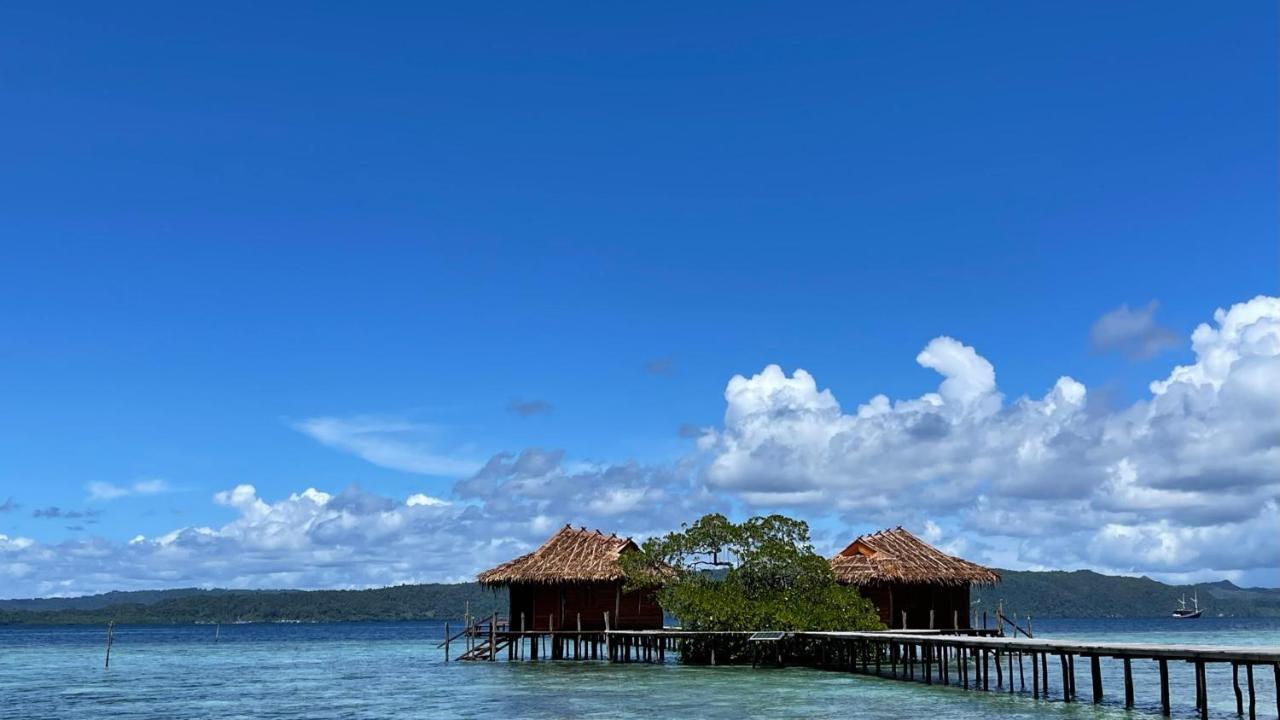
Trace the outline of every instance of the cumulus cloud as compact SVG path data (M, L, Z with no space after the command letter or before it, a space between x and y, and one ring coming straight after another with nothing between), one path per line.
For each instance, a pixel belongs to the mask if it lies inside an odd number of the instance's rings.
M975 349L945 336L931 341L915 359L943 376L937 390L897 402L879 394L849 412L804 369L788 375L776 365L750 377L736 376L727 383L724 427L699 441L708 455L707 483L759 507L794 506L815 514L834 507L849 522L895 523L925 517L954 518L960 528L1008 538L1028 564L1049 558L1115 569L1181 572L1207 567L1229 570L1274 568L1275 499L1280 490L1280 310L1280 298L1261 297L1215 312L1213 323L1200 325L1191 336L1196 360L1151 383L1149 396L1118 412L1091 408L1085 385L1064 375L1043 396L1006 401L997 388L995 370ZM1230 538L1234 553L1188 552L1198 542Z
M1082 382L1064 375L1036 397L1005 397L995 367L975 348L948 336L929 341L915 359L941 376L936 387L904 400L877 395L847 409L808 372L771 366L727 382L723 423L685 431L698 450L682 460L658 465L569 461L561 450L530 448L473 464L436 453L434 431L405 421L372 418L307 420L298 428L320 441L389 468L460 476L449 493L409 491L392 498L350 487L337 491L311 488L282 497L265 497L251 484L229 487L210 498L235 516L220 527L192 526L121 542L92 537L50 544L0 534L0 586L10 595L60 594L158 586L349 587L467 579L485 567L528 551L565 522L641 537L666 531L708 511L744 513L782 509L816 522L815 538L825 550L844 546L857 529L906 525L947 550L998 566L1033 568L1085 567L1168 578L1227 577L1280 585L1280 508L1280 298L1260 297L1219 311L1191 335L1195 360L1155 379L1141 400L1120 408L1100 407ZM142 483L97 488L101 499L164 489Z
M8 596L91 593L107 590L191 585L257 588L366 587L418 582L470 580L478 570L531 550L567 522L641 536L707 509L728 509L726 503L705 495L694 485L692 468L677 466L657 468L638 465L565 466L562 452L529 449L517 454L503 453L493 457L481 470L456 484L451 501L417 491L400 500L350 487L335 493L311 488L279 498L264 497L253 484L241 484L213 494L212 502L234 512L234 518L220 527L183 527L155 536L136 535L126 543L93 538L51 544L0 536L0 586Z
M350 418L320 417L310 418L294 424L295 429L332 448L354 454L375 465L406 472L428 475L452 477L468 475L479 465L473 461L440 451L436 446L440 434L437 428L396 418L369 416L358 416Z
M548 413L552 410L552 406L548 402L541 400L521 400L517 399L511 401L508 405L508 411L522 417L529 417Z
M167 492L171 489L165 479L142 479L128 485L117 485L109 482L97 481L89 482L86 486L89 495L88 500L112 500L132 495L152 495Z
M1091 330L1091 342L1098 351L1115 351L1135 359L1145 359L1178 345L1179 337L1171 330L1158 324L1154 318L1158 305L1154 300L1143 308L1131 309L1125 304L1105 314L1096 321Z

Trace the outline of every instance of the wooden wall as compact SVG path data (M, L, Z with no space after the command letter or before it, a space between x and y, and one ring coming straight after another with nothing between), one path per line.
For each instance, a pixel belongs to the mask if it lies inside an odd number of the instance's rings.
M568 583L560 585L513 585L509 586L511 628L519 630L521 613L525 615L525 629L530 630L547 630L550 623L554 630L577 630L577 618L580 613L583 630L604 630L604 612L609 612L613 629L661 629L663 621L662 612L649 591L621 592L621 582L609 583Z
M891 629L904 629L902 612L907 611L906 629L929 629L930 611L933 610L934 628L952 629L958 621L958 628L965 629L970 628L970 589L968 585L948 586L924 584L890 583L859 587L860 593L872 601L879 611L881 621Z

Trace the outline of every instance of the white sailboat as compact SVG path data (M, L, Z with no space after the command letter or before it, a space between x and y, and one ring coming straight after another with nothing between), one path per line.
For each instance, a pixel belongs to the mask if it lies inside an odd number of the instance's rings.
M1193 619L1201 617L1202 611L1198 605L1198 592L1193 593L1193 608L1188 608L1185 601L1185 593L1182 597L1179 603L1179 608L1173 611L1172 617L1176 619Z

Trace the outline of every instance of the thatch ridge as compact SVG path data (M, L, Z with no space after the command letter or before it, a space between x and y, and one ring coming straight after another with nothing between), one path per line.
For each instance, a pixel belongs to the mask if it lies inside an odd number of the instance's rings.
M838 582L861 586L893 582L934 584L952 586L974 584L991 586L1000 582L1000 576L996 571L944 553L900 527L858 537L829 561Z
M625 579L619 561L622 551L639 548L630 538L622 538L614 534L606 535L600 531L566 525L536 550L480 573L477 578L482 585L495 586L524 583L541 584L554 584L568 582L609 582Z

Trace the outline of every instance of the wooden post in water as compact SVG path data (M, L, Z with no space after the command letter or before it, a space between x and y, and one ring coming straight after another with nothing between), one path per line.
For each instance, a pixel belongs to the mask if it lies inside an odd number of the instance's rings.
M1236 662L1232 662L1232 673L1233 689L1236 701L1236 709L1237 715L1243 715L1243 702L1242 693L1239 681L1239 664Z
M215 643L218 643L220 640L220 622L218 622L216 626L215 633Z
M114 620L110 620L108 624L106 644L106 651L105 656L104 669L109 669L111 649L113 642L113 636Z
M1049 652L1041 653L1041 674L1043 686L1043 695L1046 700L1050 697L1049 692L1049 681L1048 658Z
M999 650L995 650L995 666L997 674L997 688L1003 688L1003 675L1001 659L1001 654Z
M1090 658L1090 663L1092 686L1093 701L1096 705L1102 702L1103 694L1103 689L1100 665L1100 657L1093 654Z
M1252 663L1246 663L1246 671L1247 685L1249 693L1249 715L1251 719L1256 718L1256 697L1253 674L1253 667Z
M1020 691L1025 691L1025 674L1023 666L1023 652L1019 651L1018 654L1019 687Z
M1064 702L1071 702L1071 681L1068 672L1068 662L1066 654L1060 654L1060 659L1063 676L1063 698Z
M491 617L489 632L489 660L493 662L496 658L496 636L497 614L495 611Z
M1167 716L1171 715L1170 708L1169 687L1168 664L1167 659L1159 658L1160 692L1162 715Z
M1033 651L1031 659L1031 663L1033 671L1033 699L1039 699L1040 693L1040 685L1039 662L1035 653Z
M1205 672L1205 665L1203 661L1197 661L1195 664L1199 686L1198 691L1200 716L1202 720L1207 719L1208 715L1207 680ZM1247 670L1251 672L1251 666L1247 666Z
M449 624L446 620L444 627L444 650L445 662L449 662L450 652L449 646L450 640L450 629Z
M1134 692L1131 663L1131 659L1126 656L1123 660L1124 681L1125 707L1131 709L1134 705Z
M1008 672L1008 688L1010 693L1014 693L1012 654L1011 652L1006 652Z

